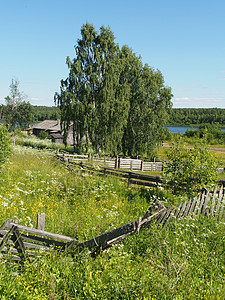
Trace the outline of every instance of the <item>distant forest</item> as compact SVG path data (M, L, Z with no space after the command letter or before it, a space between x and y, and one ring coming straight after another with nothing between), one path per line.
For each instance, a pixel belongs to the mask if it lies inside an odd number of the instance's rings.
M221 125L225 125L225 109L215 108L173 108L170 115L168 125L174 125L178 126L187 125L195 125L210 123L210 124L217 123Z
M168 125L174 125L178 126L187 125L195 125L210 123L218 123L221 125L225 125L225 109L215 108L173 108L171 112ZM54 106L50 107L44 106L33 106L34 110L34 117L35 121L39 122L47 119L52 120L60 119L60 112L59 108Z
M59 108L54 106L50 107L46 106L33 106L34 110L34 118L35 122L39 122L45 120L55 120L60 119L60 110Z

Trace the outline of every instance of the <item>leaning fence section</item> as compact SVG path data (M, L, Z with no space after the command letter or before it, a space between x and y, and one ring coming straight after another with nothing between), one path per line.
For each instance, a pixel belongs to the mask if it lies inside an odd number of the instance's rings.
M43 220L44 214L39 215L37 229L27 227L20 225L16 221L8 220L0 227L0 257L23 262L25 260L32 261L38 253L49 250L54 248L63 251L68 251L75 255L79 254L84 248L89 248L94 255L101 249L103 250L113 246L132 234L137 233L145 227L150 226L152 222L161 224L162 229L166 227L171 220L176 220L189 217L200 217L200 215L217 220L225 220L225 199L224 186L222 185L219 187L215 187L214 191L212 192L206 190L194 198L184 202L180 202L178 206L173 208L167 207L160 201L155 200L143 217L138 217L137 220L124 225L102 234L86 241L80 242L74 238L48 232L38 228L44 228Z

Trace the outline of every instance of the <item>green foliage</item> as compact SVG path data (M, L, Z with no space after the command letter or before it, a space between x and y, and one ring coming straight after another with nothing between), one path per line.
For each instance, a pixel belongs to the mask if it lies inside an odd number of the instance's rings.
M211 124L215 123L219 123L221 125L225 125L225 109L215 108L173 108L171 112L170 117L167 124L180 126L184 125L203 124L209 123Z
M54 106L50 107L46 106L33 106L34 112L34 120L40 122L40 121L49 120L55 120L60 119L60 112L59 108Z
M217 124L204 124L199 126L199 129L195 130L192 129L187 131L184 135L185 136L189 138L193 138L192 137L196 138L205 139L208 144L223 144L225 141L225 132L224 132L220 129L219 124L215 123Z
M51 139L51 137L47 132L43 131L40 132L38 137L41 139Z
M25 101L25 95L19 91L19 81L15 79L12 79L12 83L10 86L10 95L5 98L6 103L7 104L2 106L1 115L1 119L9 129L14 130L16 126L20 126L21 129L25 129L33 120L33 107L30 103Z
M174 142L172 147L168 150L167 157L167 161L164 170L164 175L175 192L182 192L186 189L189 192L202 187L206 187L216 182L217 178L217 169L218 165L215 157L209 150L205 144L198 145L194 145L193 149L187 148L179 139ZM196 179L195 181L192 179Z
M94 26L87 23L81 27L81 36L75 48L76 56L72 62L68 57L67 62L69 70L69 75L67 79L61 81L61 92L55 94L55 101L60 109L65 132L67 132L72 121L73 122L74 142L76 148L81 149L83 143L91 144L96 153L102 150L114 155L120 152L133 156L139 155L144 153L151 154L156 144L161 142L163 137L163 129L166 124L171 105L171 89L164 87L164 80L160 71L155 71L147 65L143 66L140 57L137 57L127 46L123 46L121 50L116 43L114 35L110 29L102 26L99 33L95 30Z
M129 236L118 245L101 252L94 259L86 249L81 254L72 256L68 253L64 253L54 250L47 252L37 252L35 259L32 263L25 262L22 266L13 262L7 263L1 258L0 263L0 299L7 299L114 299L198 299L224 299L225 287L224 283L225 277L225 242L224 237L225 223L203 217L194 219L188 218L181 220L171 220L170 226L162 230L160 225L154 224L136 234ZM42 212L46 213L46 230L52 232L75 237L81 242L119 226L135 220L144 214L149 206L150 202L159 197L161 201L165 201L164 191L147 191L127 188L126 184L116 179L100 177L83 173L77 170L72 173L62 164L54 160L50 153L16 146L15 151L10 164L5 165L0 177L0 225L9 218L18 218L21 225L36 226L36 214Z
M1 125L0 126L0 163L4 163L5 161L9 156L11 151L10 142L9 135L8 137L8 132L5 126Z

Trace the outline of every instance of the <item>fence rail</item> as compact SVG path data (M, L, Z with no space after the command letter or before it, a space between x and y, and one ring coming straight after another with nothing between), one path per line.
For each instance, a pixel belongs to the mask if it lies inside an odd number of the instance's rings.
M81 162L81 161L85 163L89 162L101 164L105 166L110 168L123 169L138 171L152 171L161 172L163 169L163 162L146 162L143 160L139 159L121 158L117 156L117 157L113 159L114 158L106 157L102 158L89 155L75 155L61 154L57 153L57 157L60 158L65 161L69 159L71 161L77 162Z
M140 216L137 220L124 225L86 241L80 243L74 238L48 232L43 230L26 227L18 224L18 223L8 219L0 228L0 250L1 256L8 258L12 260L21 261L27 260L32 261L37 253L38 250L47 251L53 248L70 251L73 253L78 253L85 248L89 248L94 253L98 252L98 249L106 249L116 244L121 241L129 235L140 232L139 231L144 227L152 222L160 223L163 227L167 226L171 219L177 219L189 217L198 217L201 215L218 220L225 220L225 198L224 188L223 184L220 188L216 187L212 193L205 191L189 201L181 202L177 207L173 208L165 207L163 203L157 200L156 199L142 218Z

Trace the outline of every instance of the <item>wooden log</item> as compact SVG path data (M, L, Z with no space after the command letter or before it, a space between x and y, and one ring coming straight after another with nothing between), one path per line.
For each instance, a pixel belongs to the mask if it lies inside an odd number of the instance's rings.
M11 238L14 243L17 250L20 255L21 253L23 258L28 260L29 262L29 257L27 255L25 246L22 239L20 235L20 233L17 227L18 226L15 226L13 232L12 238Z
M158 184L145 181L142 181L131 179L129 181L130 184L141 185L139 186L153 187L157 187L157 185Z
M12 226L16 226L19 231L25 232L37 235L54 239L56 239L66 242L78 241L74 238L73 238L57 234L52 233L45 231L40 230L19 225L18 224L10 223L7 227L7 229L11 229Z
M45 227L45 213L40 213L42 214L37 214L37 223L36 227L39 231L40 230L44 231Z
M87 248L86 247L90 249L96 246L103 246L103 247L108 244L106 243L115 239L119 239L121 237L125 235L131 234L137 231L139 227L139 231L142 226L148 223L152 220L159 214L162 212L160 211L159 211L154 214L144 219L137 225L137 222L131 222L127 224L108 232L96 237L84 242L77 245L75 245L75 249L79 252L85 248ZM74 242L71 242L68 246L67 248L68 250L73 248L74 246Z
M12 226L11 228L6 234L3 238L0 245L0 253L2 251L3 247L5 244L9 239L11 235L14 231L15 230L15 226Z
M22 234L21 235L21 239L22 237L25 245L25 241L29 241L34 242L34 245L40 245L41 247L48 246L48 247L52 246L56 246L61 248L65 248L66 244L71 242L66 242L54 240L41 237L37 236Z
M77 245L75 245L75 250L79 251L78 252L84 249L84 248L88 248L90 249L96 246L101 246L105 245L107 241L112 240L116 238L125 234L131 233L135 232L136 228L136 222L132 222L120 227L96 237L89 240L81 243ZM74 245L73 241L67 248L70 249L72 249Z

